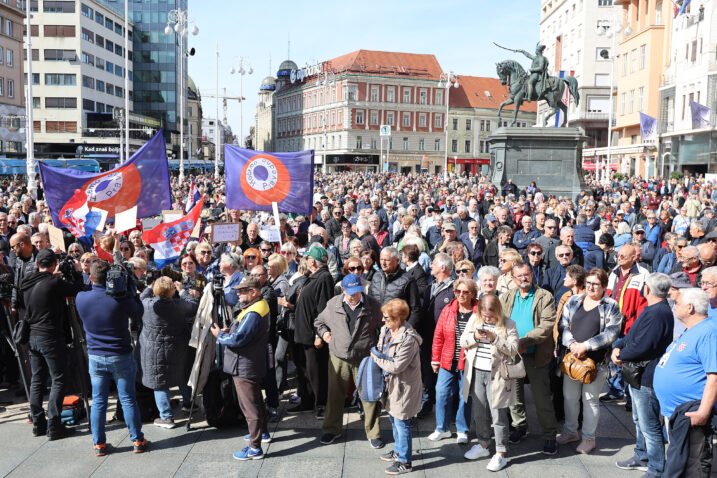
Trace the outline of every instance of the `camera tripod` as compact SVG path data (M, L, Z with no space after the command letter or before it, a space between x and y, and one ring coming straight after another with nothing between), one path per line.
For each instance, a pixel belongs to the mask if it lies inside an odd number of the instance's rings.
M91 430L91 424L89 398L90 393L89 370L87 345L83 327L75 306L75 301L73 297L66 297L66 309L72 335L72 349L79 358L79 369L75 371L79 374L81 389L81 396L84 404L87 417L88 429Z
M12 312L10 306L7 302L2 302L2 310L6 318L7 330L3 335L16 358L20 375L23 385L27 400L30 400L29 386L30 368L29 359L26 354L21 345L15 343L13 336L13 332L15 323L12 316Z

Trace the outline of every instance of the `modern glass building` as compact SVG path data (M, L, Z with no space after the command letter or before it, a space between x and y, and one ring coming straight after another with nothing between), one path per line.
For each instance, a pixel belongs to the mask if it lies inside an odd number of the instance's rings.
M177 60L182 57L179 47L179 38L177 34L167 35L164 32L169 12L175 9L187 10L188 0L129 0L129 16L134 25L133 54L134 78L134 112L161 120L167 142L171 142L171 134L179 131L179 64ZM119 12L124 12L124 0L98 0ZM183 69L185 80L183 84L187 85L187 59L185 55ZM187 49L185 36L185 50Z

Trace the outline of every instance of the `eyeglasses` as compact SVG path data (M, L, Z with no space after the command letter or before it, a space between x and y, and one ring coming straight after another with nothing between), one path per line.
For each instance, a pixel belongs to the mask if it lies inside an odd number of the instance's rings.
M266 273L252 273L251 276L257 278L258 278L262 277L266 275Z
M603 285L601 283L595 282L587 282L586 280L585 286L591 288L599 288Z
M501 263L509 262L509 260L503 258L499 258L498 262Z
M272 249L262 248L261 251L262 252L268 253L272 252Z
M471 273L471 270L469 269L458 269L457 268L456 273L461 274L466 274Z
M257 259L257 256L255 255L249 255L245 256L245 259L250 259L252 260Z
M455 289L455 295L467 295L471 293L469 290L463 289Z
M211 251L205 250L201 250L203 251L196 251L197 254L202 255L211 255Z
M95 260L89 259L84 259L80 261L83 264L91 264L96 261Z
M684 244L682 245L678 245L674 246L678 249L681 249L687 246Z
M717 287L717 283L703 281L701 284L702 288L712 288Z
M351 272L360 272L364 270L363 266L355 266L353 267L348 267L347 270Z
M192 262L183 262L185 263L181 263L182 268L183 267L193 265L195 264Z
M541 256L542 254L542 252L538 251L533 251L529 252L529 255L536 256Z
M684 255L682 258L684 263L684 261L688 261L692 260L697 259L697 256L686 257Z

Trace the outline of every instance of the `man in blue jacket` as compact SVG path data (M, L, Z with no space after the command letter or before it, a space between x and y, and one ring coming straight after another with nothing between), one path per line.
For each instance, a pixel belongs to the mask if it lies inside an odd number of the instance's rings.
M132 342L130 332L130 319L135 326L143 316L143 307L138 297L119 299L108 295L106 291L107 272L111 269L107 262L99 260L93 263L90 270L92 290L78 293L76 300L76 307L83 324L87 343L92 391L91 421L94 446L96 456L105 456L108 450L105 433L105 425L109 386L113 379L117 386L119 398L134 447L134 453L141 453L147 450L149 443L142 432L141 417L135 394L135 383L137 368L132 352Z
M645 282L644 293L648 305L634 322L627 335L615 342L612 357L613 362L620 367L625 362L649 362L645 368L639 383L630 385L633 408L632 413L636 431L636 443L633 457L627 460L617 462L617 467L623 469L637 469L648 472L648 476L660 477L664 471L665 461L664 442L660 417L660 407L653 386L654 371L660 358L672 341L674 320L671 309L666 299L672 283L668 275L660 273L653 273L648 276Z
M480 233L480 227L478 222L472 219L468 224L468 232L464 233L459 237L468 252L468 259L474 264L477 270L482 264L483 253L486 245L485 238Z

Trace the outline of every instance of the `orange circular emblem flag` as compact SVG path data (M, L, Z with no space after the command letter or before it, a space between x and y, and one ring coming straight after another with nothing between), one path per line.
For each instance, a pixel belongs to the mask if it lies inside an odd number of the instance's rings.
M131 208L137 203L141 192L142 183L141 176L134 164L131 164L118 170L107 172L85 183L82 188L87 195L89 208L96 207L100 209L108 211L108 217L113 217L115 214Z
M270 205L274 202L278 203L284 200L288 194L291 188L291 180L289 172L282 162L275 157L265 153L255 155L247 161L242 170L241 177L241 183L242 189L249 199L259 205Z

